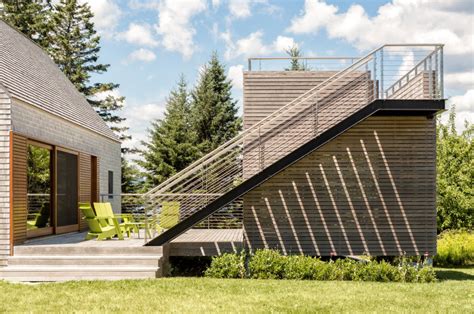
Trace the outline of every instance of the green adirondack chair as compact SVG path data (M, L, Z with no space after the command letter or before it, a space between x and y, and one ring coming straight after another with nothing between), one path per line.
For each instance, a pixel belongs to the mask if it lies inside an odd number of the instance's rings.
M161 211L159 215L159 220L156 229L158 233L160 233L174 226L179 222L180 216L180 203L176 201L162 201Z
M121 240L123 240L123 236L118 223L117 219L112 218L112 226L108 224L109 217L104 217L96 214L89 203L79 203L79 207L87 222L89 227L89 231L87 234L85 239L88 240L96 238L99 240L110 239L116 236Z
M94 207L97 213L102 216L107 217L111 217L115 218L120 221L119 226L122 231L127 233L128 237L130 237L132 232L139 232L138 224L135 223L132 214L114 214L111 203L107 202L95 202ZM109 225L113 225L112 219L108 219L107 221Z

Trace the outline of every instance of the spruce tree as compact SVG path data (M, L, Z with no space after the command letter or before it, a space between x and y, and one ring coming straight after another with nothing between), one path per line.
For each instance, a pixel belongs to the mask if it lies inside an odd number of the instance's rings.
M100 93L107 93L119 87L119 85L114 83L91 83L91 74L96 73L100 74L106 72L110 65L108 64L102 64L98 62L100 48L100 38L97 34L92 21L93 14L87 2L82 4L76 0L62 0L54 6L52 13L52 29L50 33L50 38L51 44L47 49L55 62L81 93L84 94L88 101L103 119L121 139L129 138L124 133L128 128L119 125L124 119L116 115L116 111L122 108L124 97L117 97L109 94L105 99L100 99L96 96Z
M220 62L216 53L214 52L210 60L203 69L201 73L196 87L192 94L192 121L193 127L196 132L196 143L203 153L207 153L238 134L242 127L242 121L237 115L238 110L236 101L231 97L232 82L225 76L225 67Z
M0 2L0 17L10 25L14 27L41 46L47 48L49 45L49 33L52 29L51 16L51 5L50 0L4 0Z
M140 173L136 166L128 161L122 157L121 174L121 193L138 193L142 184L141 179Z
M146 170L145 177L145 183L146 187L152 187L159 184L174 174L187 166L199 157L199 152L195 145L195 134L192 129L190 119L190 108L189 95L187 89L187 84L182 76L176 88L172 90L167 100L166 108L163 120L159 119L153 122L149 131L149 142L142 142L145 148L141 153L143 160L136 161L140 166Z

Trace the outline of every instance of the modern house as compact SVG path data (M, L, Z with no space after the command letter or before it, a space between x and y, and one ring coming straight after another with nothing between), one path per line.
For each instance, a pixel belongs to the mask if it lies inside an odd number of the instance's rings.
M8 257L13 254L13 246L22 244L28 239L41 236L54 235L83 230L88 227L78 211L77 201L97 201L100 193L120 193L121 167L121 145L119 140L85 99L45 52L30 40L4 22L0 20L0 177L0 265L6 265ZM119 198L114 206L120 208Z
M169 256L209 256L242 249L253 251L263 248L277 249L286 254L306 254L314 256L340 256L369 254L375 256L432 255L436 254L436 124L435 115L446 107L443 97L443 46L438 44L384 45L362 57L292 58L252 58L244 75L244 131L145 194L114 197L120 184L120 144L113 134L40 48L0 21L0 47L1 163L0 241L3 267L0 271L0 278L19 280L53 280L107 278L144 278L161 276ZM138 237L124 240L84 241L84 233L76 232L85 227L77 210L77 201L93 201L104 192L116 211L140 213L143 230ZM163 225L166 208L175 210L179 217L174 224ZM290 61L301 63L297 70L286 70ZM43 176L28 176L31 167ZM39 235L44 237L24 241ZM67 235L49 236L63 232Z

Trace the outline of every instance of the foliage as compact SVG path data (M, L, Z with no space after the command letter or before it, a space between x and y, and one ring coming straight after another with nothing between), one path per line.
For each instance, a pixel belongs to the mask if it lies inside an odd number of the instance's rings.
M474 124L469 124L466 120L466 129L460 134L456 133L455 122L455 110L454 105L449 114L449 119L447 124L442 124L439 120L437 132L437 216L438 232L449 229L459 229L463 228L470 229L474 227L474 146L473 140L474 132Z
M51 0L4 0L0 1L3 5L3 11L0 9L0 17L9 24L15 27L21 32L44 48L49 47L49 33L52 29L51 18Z
M121 161L121 193L137 193L141 190L142 182L140 172L136 166L128 161L123 155Z
M192 93L192 121L193 129L196 130L196 142L203 154L213 150L223 143L237 135L242 128L242 122L237 113L237 101L233 100L231 96L232 82L225 76L225 67L220 62L216 53L214 53L209 61L202 70L196 87Z
M435 265L446 267L455 266L463 266L474 265L474 233L465 231L446 231L439 235L438 244L437 254L434 258Z
M51 180L50 163L51 162L50 155L50 151L47 149L31 145L28 145L27 172L28 187L27 189L28 193L39 193L46 194L50 193L51 184Z
M146 147L140 152L144 159L136 162L145 169L146 187L152 187L162 182L175 173L181 170L199 157L199 151L195 144L196 135L191 125L190 112L191 109L187 89L187 84L182 76L176 89L172 90L167 100L166 108L164 118L154 121L149 131L149 141L141 143Z
M286 53L292 58L290 62L290 67L285 69L285 71L306 71L311 70L304 64L302 64L298 58L302 57L302 55L301 51L297 45L292 45L294 46L287 48Z
M213 257L210 267L205 271L205 276L215 278L245 278L246 274L245 263L246 255L245 253L235 254L224 253L222 256Z
M368 261L364 262L347 259L339 259L335 261L325 262L313 257L300 255L288 256L281 255L278 251L272 250L257 250L254 255L249 256L248 269L248 278L260 279L283 279L316 280L365 281L398 282L432 282L437 280L435 272L431 267L420 264L414 265L411 263L403 262L397 265L392 265L386 262ZM235 276L238 268L240 274L245 273L243 269L242 255L234 254L226 254L225 256L215 257L210 267L206 272L206 276L217 278L241 278Z

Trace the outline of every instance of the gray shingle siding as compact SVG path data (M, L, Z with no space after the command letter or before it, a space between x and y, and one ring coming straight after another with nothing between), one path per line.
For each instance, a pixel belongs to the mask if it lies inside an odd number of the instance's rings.
M10 252L10 172L10 156L9 143L10 139L9 134L11 127L11 100L8 94L0 83L0 266L5 266Z
M38 107L50 113L61 117L100 134L117 141L117 137L74 86L44 51L30 40L4 22L0 20L0 83L4 85L12 96Z

